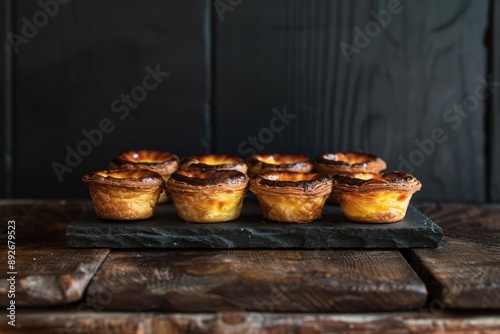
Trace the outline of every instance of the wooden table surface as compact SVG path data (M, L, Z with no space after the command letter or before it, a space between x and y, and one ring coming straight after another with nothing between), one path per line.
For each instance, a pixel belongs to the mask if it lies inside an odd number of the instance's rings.
M16 328L9 325L4 313L0 322L0 332L47 333L321 333L329 332L358 333L432 333L451 332L500 333L500 205L481 205L418 203L417 207L443 228L445 234L442 245L436 249L390 250L333 249L301 250L143 250L75 249L66 247L65 234L66 225L89 208L92 203L84 201L29 200L0 200L0 231L2 243L0 258L0 305L5 311L10 302L7 247L8 221L15 220L16 269Z

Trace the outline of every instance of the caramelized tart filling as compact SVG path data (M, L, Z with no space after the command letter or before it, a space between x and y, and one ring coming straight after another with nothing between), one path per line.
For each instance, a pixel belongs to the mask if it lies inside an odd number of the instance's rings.
M307 173L311 172L313 165L309 158L303 155L283 154L269 154L265 155L254 155L248 160L249 164L250 174L253 176L261 173L275 171L284 171L302 173Z
M283 172L267 172L259 175L255 177L253 182L255 190L260 187L277 188L276 191L289 191L293 188L301 189L298 191L303 191L303 195L317 195L319 190L324 190L330 193L332 181L326 176L315 173L305 173Z
M378 173L386 168L386 163L380 158L373 154L365 152L339 152L335 153L327 153L317 156L315 162L315 166L318 171L332 175L343 172L360 172L362 171Z
M158 168L164 168L168 166L175 169L170 174L176 170L178 166L179 158L175 155L171 153L162 151L154 150L133 150L124 152L116 156L112 159L112 164L119 168L125 165L130 165L132 164L141 165Z
M343 173L333 176L334 183L338 189L342 189L344 191L368 191L371 189L377 189L411 190L418 191L421 187L421 183L414 177L410 174L397 172L393 172L384 174L367 172L359 172L355 173Z
M97 183L107 185L117 185L125 187L153 188L162 186L164 182L163 178L157 173L152 171L139 169L137 170L112 170L108 171L104 170L85 174L81 180L85 183Z
M204 155L187 157L182 159L180 166L180 170L200 169L205 170L211 169L224 170L236 170L246 174L247 170L247 166L244 160L240 158L232 156L226 155L222 155L210 154L208 155Z
M206 170L208 171L194 169L192 170L185 170L174 173L171 177L170 184L179 183L184 183L190 185L203 187L204 186L231 185L241 185L246 187L249 178L244 174L235 170Z

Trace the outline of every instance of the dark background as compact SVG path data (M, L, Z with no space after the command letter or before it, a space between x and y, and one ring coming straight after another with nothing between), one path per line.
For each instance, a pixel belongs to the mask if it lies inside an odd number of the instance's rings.
M180 156L213 152L249 157L249 135L258 139L258 152L302 153L312 157L327 151L362 149L378 154L388 162L389 169L409 169L424 185L415 198L425 200L487 202L500 200L499 92L486 99L474 98L478 86L484 94L481 78L500 82L499 58L500 54L500 2L484 0L402 0L384 28L377 31L377 23L370 13L388 9L392 1L277 0L187 1L159 0L59 0L42 0L41 3L59 4L49 16L38 1L3 0L0 4L0 33L4 36L0 70L1 134L0 197L59 198L88 198L88 194L80 179L85 172L106 168L111 158L121 151L140 148L164 149ZM54 161L66 165L67 146L74 150L86 138L82 131L96 129L105 117L111 121L115 130L105 135L59 180L54 170ZM170 74L123 118L125 111L114 113L112 103L142 85L148 66ZM366 33L366 24L374 30L348 62L341 45L355 45L356 27ZM273 123L276 112L283 113L284 108L291 117L283 127L279 121ZM11 46L12 33L24 39L17 51ZM461 115L452 109L467 102L471 111ZM39 24L36 33L26 28L26 24ZM272 123L278 126L279 131L269 130ZM413 166L402 166L403 159ZM440 142L431 142L433 134Z

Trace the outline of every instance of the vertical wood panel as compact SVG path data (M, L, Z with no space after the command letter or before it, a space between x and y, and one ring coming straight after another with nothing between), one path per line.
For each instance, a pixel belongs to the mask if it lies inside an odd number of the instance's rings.
M0 107L1 109L0 114L2 119L0 129L0 154L2 158L0 164L0 198L11 197L12 195L12 117L12 50L6 37L12 28L12 4L11 0L5 0L0 3L0 35L4 36L1 50L0 79Z
M490 182L490 201L500 202L500 173L498 172L500 169L500 92L498 87L497 87L490 105L489 126L489 137L490 171L489 175L491 179ZM492 27L490 27L492 34L492 41L491 62L493 73L493 82L500 82L500 4L496 1L491 1L491 21Z
M265 152L275 151L303 153L313 157L325 151L364 149L378 154L388 161L388 169L400 169L412 172L424 185L415 199L485 201L484 100L474 100L473 111L462 117L452 107L461 104L482 84L478 76L487 77L484 35L487 27L488 1L402 1L384 29L373 35L365 45L357 43L359 53L353 53L349 64L341 50L342 41L355 47L356 27L366 32L366 24L376 22L370 11L388 10L389 1L310 1L257 0L239 4L217 21L217 103L216 118L218 131L215 139L217 151L248 156L252 151ZM268 132L274 108L282 109L286 104L287 112L297 116L280 131ZM441 143L430 142L434 131L447 138ZM258 149L251 145L249 136L260 137ZM402 160L410 161L411 166L403 165Z
M88 193L80 180L84 172L106 168L111 158L120 151L141 148L164 149L180 155L207 153L211 150L208 120L207 82L209 57L206 31L210 29L209 18L210 3L206 1L163 1L159 0L135 1L91 1L72 1L59 6L58 10L27 44L20 45L17 57L16 98L16 144L15 179L17 184L15 193L16 197L88 197ZM102 118L109 118L115 127L113 132L104 135L101 144L91 146L93 150L69 173L63 174L63 183L59 181L51 165L54 160L66 165L67 145L74 149L86 138L81 131L98 128ZM113 112L111 105L115 99L121 99L121 94L131 94L136 86L143 86L143 80L148 73L147 66L171 73L154 89L147 91L147 96L134 107L128 107L130 115L120 120L125 111ZM31 21L42 10L37 1L16 2L16 32L23 33L24 17ZM118 108L126 105L119 101ZM149 86L156 82L150 79Z

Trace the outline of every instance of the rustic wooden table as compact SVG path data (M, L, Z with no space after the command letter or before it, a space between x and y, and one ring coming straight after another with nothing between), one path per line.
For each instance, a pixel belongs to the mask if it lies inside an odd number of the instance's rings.
M0 256L0 304L4 312L15 299L15 328L7 323L12 320L4 315L0 323L0 332L33 333L334 333L432 333L451 332L500 333L500 205L429 204L421 203L416 206L442 227L445 234L442 245L436 249L390 250L187 250L138 250L74 249L66 247L65 230L68 223L87 210L92 203L83 201L27 200L1 200L0 207L2 249ZM8 297L10 291L7 240L9 234L8 221L15 220L15 291L15 298Z

